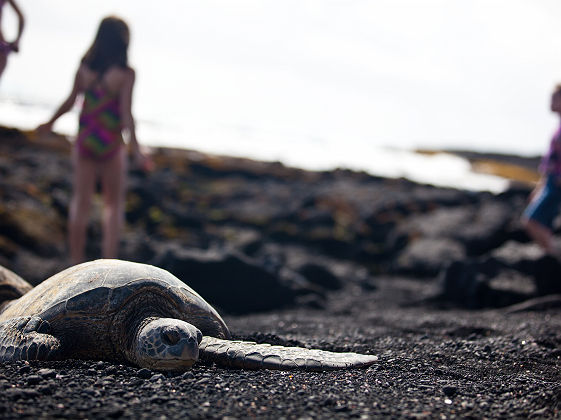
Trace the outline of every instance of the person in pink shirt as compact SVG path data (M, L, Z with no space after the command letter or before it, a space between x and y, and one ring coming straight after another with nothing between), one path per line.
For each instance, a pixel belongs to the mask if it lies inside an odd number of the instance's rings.
M522 222L530 237L548 254L561 260L561 249L553 242L553 223L558 214L561 203L561 124L552 138L547 152L542 159L539 170L542 176L530 196L530 202L522 215ZM557 85L551 97L551 111L561 116L561 85Z

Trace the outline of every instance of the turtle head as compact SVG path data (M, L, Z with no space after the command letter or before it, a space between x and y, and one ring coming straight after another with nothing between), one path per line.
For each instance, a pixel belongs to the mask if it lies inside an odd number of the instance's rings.
M199 344L202 339L202 333L193 325L179 319L167 318L150 318L140 326L133 347L134 359L139 366L157 370L171 371L188 369L199 359Z

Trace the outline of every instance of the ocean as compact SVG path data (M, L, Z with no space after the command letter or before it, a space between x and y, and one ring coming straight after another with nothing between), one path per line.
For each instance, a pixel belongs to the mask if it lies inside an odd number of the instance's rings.
M277 161L309 169L351 168L385 176L404 177L428 183L480 190L500 191L508 185L504 179L471 172L469 162L450 154L422 155L413 152L417 149L462 149L532 156L544 153L557 121L548 109L550 92L561 76L561 27L556 20L561 14L561 4L555 0L330 0L163 0L158 3L138 0L17 0L27 19L20 54L12 54L0 85L0 124L30 129L47 120L68 93L80 58L91 43L101 18L112 13L123 17L131 27L130 61L137 71L134 104L139 139L144 145L181 147L215 153ZM76 130L77 115L75 111L60 119L54 129L71 136ZM2 24L7 38L14 35L17 21L6 5Z

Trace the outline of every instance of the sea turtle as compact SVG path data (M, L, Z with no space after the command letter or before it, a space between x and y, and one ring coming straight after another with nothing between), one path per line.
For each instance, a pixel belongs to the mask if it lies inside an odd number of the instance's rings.
M294 347L285 347L230 340L231 335L227 326L215 309L187 285L165 270L149 265L118 260L98 260L71 267L49 278L17 299L3 304L0 298L0 361L31 360L58 360L70 358L124 362L156 370L183 370L189 368L199 359L212 361L219 365L251 369L283 369L327 370L369 366L377 360L377 356L352 353L338 353ZM31 287L23 284L18 287L22 290Z

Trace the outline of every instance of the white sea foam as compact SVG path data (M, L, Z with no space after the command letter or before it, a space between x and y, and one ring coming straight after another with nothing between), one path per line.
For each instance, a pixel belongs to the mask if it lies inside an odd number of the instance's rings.
M163 146L195 149L206 152L225 155L240 156L263 160L277 160L287 165L313 170L327 170L337 168L344 168L365 171L375 175L395 178L402 177L428 184L474 190L503 191L509 183L501 178L489 175L473 173L468 162L464 159L450 154L442 153L431 155L420 154L409 151L376 146L365 142L331 138L315 138L294 133L278 133L271 130L258 130L254 128L225 125L215 126L199 124L183 127L179 125L173 126L140 120L138 124L139 137L143 139L144 144L155 147ZM20 103L13 101L2 101L0 105L0 124L16 127L27 130L33 129L41 122L46 120L52 111L49 107ZM57 131L71 136L75 132L77 116L75 111L68 114L57 123Z

